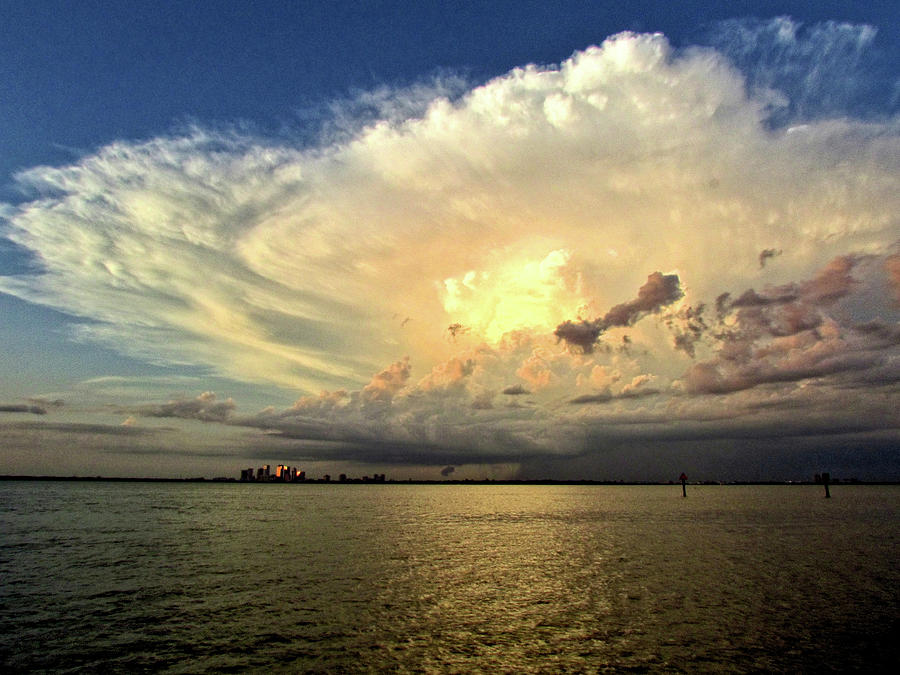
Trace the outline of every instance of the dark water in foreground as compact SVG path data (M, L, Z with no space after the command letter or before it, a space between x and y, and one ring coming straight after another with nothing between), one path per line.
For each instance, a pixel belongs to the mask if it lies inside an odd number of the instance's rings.
M0 663L5 671L379 671L434 672L731 671L892 671L900 656L900 487L836 486L826 501L820 488L795 486L691 486L686 500L675 487L303 485L0 482Z

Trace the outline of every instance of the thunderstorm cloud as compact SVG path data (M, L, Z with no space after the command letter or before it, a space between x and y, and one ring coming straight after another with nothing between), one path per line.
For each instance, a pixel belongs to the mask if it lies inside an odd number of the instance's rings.
M78 336L152 362L201 366L220 377L297 392L296 404L245 415L210 392L134 411L139 415L238 425L278 439L299 439L401 462L410 453L447 471L476 460L541 468L621 448L729 439L736 443L850 435L855 448L866 434L887 445L900 439L896 395L900 382L900 136L895 118L855 115L854 97L874 28L830 23L804 32L787 20L725 24L709 46L675 50L662 35L620 33L553 66L527 65L451 96L442 88L393 91L383 105L395 111L312 146L196 127L186 134L112 143L68 166L31 168L16 177L28 200L3 207L2 235L39 260L40 272L0 277L0 291L71 315ZM38 412L7 404L2 412Z

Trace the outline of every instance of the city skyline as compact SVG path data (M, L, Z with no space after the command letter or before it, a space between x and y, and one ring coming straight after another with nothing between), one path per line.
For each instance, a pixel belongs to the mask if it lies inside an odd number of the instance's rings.
M170 8L10 4L2 44L8 129L0 144L0 308L5 357L0 364L0 475L224 476L274 458L313 474L389 475L393 478L673 480L683 471L697 480L809 480L814 474L900 481L900 176L898 10L892 3L686 3L677 11L657 2L616 10L578 1L561 10L528 3L409 9L395 2L366 9L341 2Z

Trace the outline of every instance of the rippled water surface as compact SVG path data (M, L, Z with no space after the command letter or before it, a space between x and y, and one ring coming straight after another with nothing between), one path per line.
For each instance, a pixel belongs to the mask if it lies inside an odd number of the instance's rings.
M900 658L900 566L900 487L834 486L830 501L812 486L696 486L682 500L679 486L477 486L0 482L0 661L6 671L392 671L433 672L732 671L891 671Z

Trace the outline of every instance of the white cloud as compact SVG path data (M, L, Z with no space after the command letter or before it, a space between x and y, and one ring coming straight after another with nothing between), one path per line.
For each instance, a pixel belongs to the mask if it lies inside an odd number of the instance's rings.
M456 99L401 91L372 98L389 115L359 128L349 120L335 142L303 150L260 139L196 129L186 136L113 144L69 167L36 167L19 176L36 200L2 210L6 236L38 255L43 274L0 278L0 290L83 318L81 335L158 362L201 364L231 378L324 394L277 416L279 430L322 434L321 419L337 416L349 437L458 447L562 451L615 414L624 419L676 419L686 391L733 391L786 378L733 372L735 340L709 341L698 317L722 293L803 284L840 255L869 256L882 262L882 286L896 285L896 243L900 234L900 143L895 120L859 122L848 116L805 118L803 126L770 126L773 83L756 78L748 95L744 76L719 52L704 48L674 52L662 35L621 34L554 67L527 66L482 84ZM769 350L751 363L812 363L793 372L816 377L850 372L820 350L848 350L853 311L844 305L804 307L822 325L839 332L789 344L757 335L743 346ZM594 320L617 308L635 309L627 321L613 322L591 354L570 354L552 335L561 321ZM652 274L680 281L680 289L652 307L633 304ZM804 45L849 37L838 24L810 32ZM898 312L889 295L865 311L893 324ZM880 344L867 369L896 357L896 345ZM797 31L784 23L767 28L797 48ZM593 397L599 405L567 406L574 396ZM871 42L864 31L855 33L859 50ZM502 391L529 392L505 402Z

